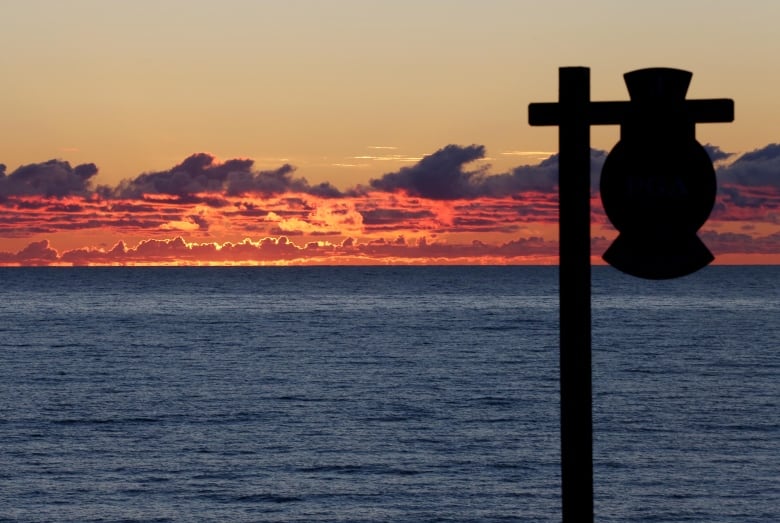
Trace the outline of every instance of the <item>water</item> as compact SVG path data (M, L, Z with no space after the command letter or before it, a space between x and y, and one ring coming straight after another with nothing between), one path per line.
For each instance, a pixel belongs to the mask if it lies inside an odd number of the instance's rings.
M44 268L0 269L0 521L334 521L560 521L557 344L557 269L550 267L323 267L315 268ZM609 268L593 268L594 451L596 520L610 522L700 521L774 523L780 504L780 327L780 267L712 267L678 281L646 282L621 275Z

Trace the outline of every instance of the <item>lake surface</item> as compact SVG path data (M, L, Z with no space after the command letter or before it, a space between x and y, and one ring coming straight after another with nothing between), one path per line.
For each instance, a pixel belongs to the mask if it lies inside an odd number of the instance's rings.
M0 521L213 521L217 522L560 521L557 267L313 267L303 268L0 268ZM780 501L780 267L711 267L682 279L660 282L636 280L606 267L593 268L593 368L595 509L598 522L776 522Z

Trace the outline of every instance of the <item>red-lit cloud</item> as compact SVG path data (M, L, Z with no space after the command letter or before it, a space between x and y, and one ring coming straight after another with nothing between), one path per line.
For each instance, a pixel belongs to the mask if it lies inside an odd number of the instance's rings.
M17 253L0 252L0 265L95 265L204 264L381 264L397 263L412 264L464 264L485 263L498 264L521 263L551 263L557 252L557 242L536 238L521 239L498 245L490 245L477 241L467 244L429 243L424 237L414 240L407 240L401 236L389 241L382 239L361 243L350 237L339 243L320 241L296 243L285 236L263 238L256 241L248 239L236 243L228 242L187 242L181 236L170 239L153 239L142 241L131 247L120 241L109 250L89 247L59 252L45 240L32 243Z
M192 155L169 170L142 174L112 187L94 184L97 168L93 163L75 166L56 160L23 166L8 174L0 164L0 265L208 263L553 263L557 255L557 154L537 164L520 166L503 173L491 173L488 165L476 162L485 158L485 147L449 145L413 164L344 191L328 183L311 184L290 165L258 172L251 159L233 159L221 162L207 152ZM780 145L773 144L736 158L710 145L707 153L718 163L719 197L712 215L701 236L715 253L780 254ZM592 175L593 253L601 254L615 234L601 210L598 195L598 174ZM607 152L593 150L591 157L592 173L599 173Z

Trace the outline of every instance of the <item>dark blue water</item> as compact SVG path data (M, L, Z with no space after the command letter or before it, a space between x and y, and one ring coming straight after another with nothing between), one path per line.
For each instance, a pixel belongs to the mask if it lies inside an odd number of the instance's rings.
M52 268L0 269L0 521L334 521L560 521L559 475L557 269L532 267L326 268ZM609 268L593 268L594 447L596 520L603 522L776 522L780 498L780 267L711 267L684 279L652 283L620 275Z

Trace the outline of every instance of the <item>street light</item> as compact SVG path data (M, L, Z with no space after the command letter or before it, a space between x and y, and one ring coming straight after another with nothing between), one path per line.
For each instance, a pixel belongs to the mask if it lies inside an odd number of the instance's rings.
M590 185L590 125L621 125L621 139L605 162L601 189L605 212L621 234L603 256L606 261L625 273L652 279L671 278L691 273L708 264L714 258L695 234L710 214L715 196L715 179L710 160L695 138L695 123L733 121L734 105L731 99L685 100L685 94L692 73L668 68L643 69L625 74L631 102L590 102L590 70L584 67L564 67L559 69L559 101L555 103L534 103L529 105L529 123L533 126L557 126L559 130L559 236L561 455L563 523L593 522L592 410L591 365ZM659 152L652 145L670 147L663 152L672 168L667 170L651 157Z

